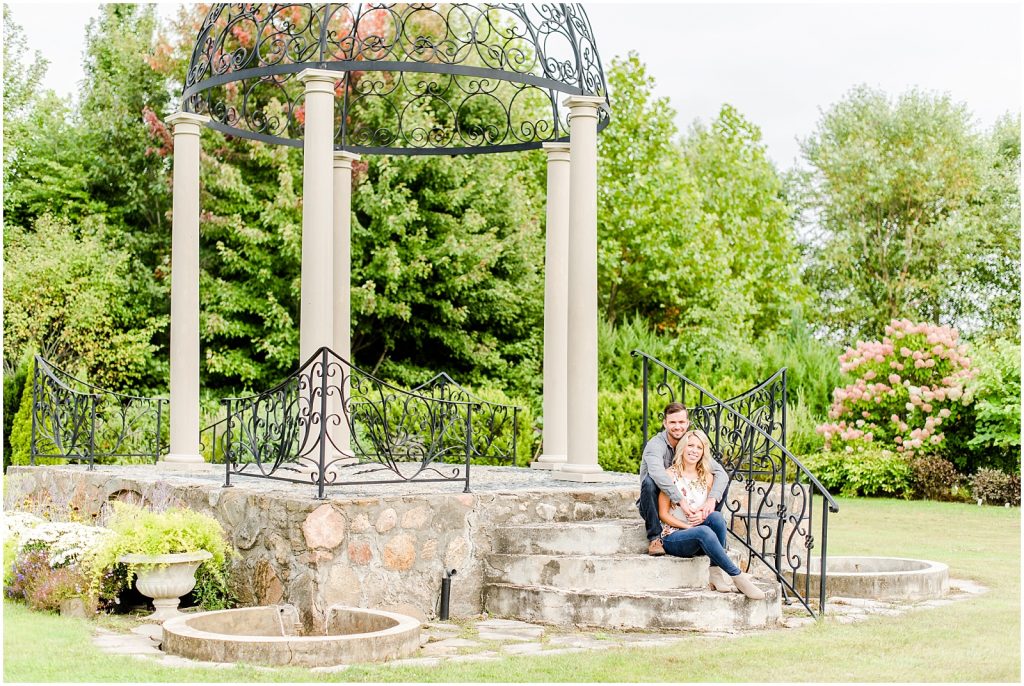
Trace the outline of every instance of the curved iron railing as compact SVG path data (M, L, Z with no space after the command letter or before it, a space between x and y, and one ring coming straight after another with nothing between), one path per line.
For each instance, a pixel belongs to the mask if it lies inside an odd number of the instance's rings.
M33 379L32 425L30 463L34 466L36 458L55 458L88 462L90 470L97 460L113 459L124 460L158 459L166 426L168 399L135 396L102 389L76 378L40 356L35 356Z
M746 417L784 447L786 446L787 368L782 368L770 377L749 390L723 401L723 404L733 409L739 414ZM734 429L737 423L733 421Z
M334 148L366 154L468 154L537 149L546 141L567 140L568 109L563 97L573 94L601 96L606 102L597 115L599 131L610 121L606 78L586 10L579 3L213 3L198 31L181 93L182 110L211 116L210 127L230 135L301 148L305 129L304 85L298 75L307 67L336 73Z
M225 486L230 486L231 476L248 476L317 485L318 498L323 498L326 486L419 482L462 481L469 492L469 471L473 448L473 416L477 403L428 397L390 385L357 368L324 346L311 356L301 367L273 389L255 396L224 399L226 414ZM444 463L457 455L463 460L459 465Z
M411 393L451 401L473 403L473 458L492 460L497 464L508 463L517 467L518 430L520 407L490 402L475 396L452 379L447 373L441 372L425 382L411 389Z
M680 402L688 407L691 424L707 432L716 457L730 473L730 487L723 509L728 515L730 533L746 547L747 567L756 559L771 571L781 584L783 597L788 604L794 597L813 617L809 570L817 533L820 540L820 581L817 589L819 613L825 608L828 513L838 513L838 504L828 491L785 446L785 369L745 393L724 401L657 359L639 350L633 350L631 355L642 359L643 389L643 437L645 445L649 437L649 421L652 417L651 390L667 403ZM820 496L820 520L815 521L815 499ZM741 494L731 487L733 483L742 485Z

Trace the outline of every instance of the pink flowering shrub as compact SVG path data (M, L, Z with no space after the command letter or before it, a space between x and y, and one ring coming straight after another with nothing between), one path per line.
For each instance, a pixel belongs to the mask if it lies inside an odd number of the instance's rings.
M868 443L893 449L908 456L934 454L941 451L945 437L943 430L957 421L962 409L972 400L964 384L976 374L965 344L960 343L957 330L949 327L911 322L905 319L892 321L885 329L886 336L880 341L859 342L839 357L841 371L853 377L852 383L834 390L829 416L832 421L818 426L815 430L824 436L826 450L842 450L852 452Z

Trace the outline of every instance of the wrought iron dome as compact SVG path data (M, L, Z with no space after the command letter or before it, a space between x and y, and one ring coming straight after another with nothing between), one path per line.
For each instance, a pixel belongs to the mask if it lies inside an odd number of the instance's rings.
M182 94L183 110L211 116L210 127L228 134L273 143L302 146L304 87L297 75L306 68L337 70L334 149L373 154L455 154L501 152L536 148L545 142L568 139L564 96L578 94L605 97L598 128L608 125L609 113L605 76L587 15L579 4L217 4L212 6L198 34Z

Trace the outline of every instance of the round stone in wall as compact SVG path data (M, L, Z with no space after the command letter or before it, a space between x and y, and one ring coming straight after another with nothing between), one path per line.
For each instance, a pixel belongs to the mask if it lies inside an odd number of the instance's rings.
M302 528L307 547L313 549L317 548L330 549L336 548L343 541L345 533L345 518L329 504L323 504L310 514L303 523Z

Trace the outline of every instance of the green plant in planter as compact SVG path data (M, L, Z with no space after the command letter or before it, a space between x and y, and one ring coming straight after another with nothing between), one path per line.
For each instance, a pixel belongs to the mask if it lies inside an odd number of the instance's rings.
M121 589L111 585L112 571L118 568L122 556L131 554L154 555L208 551L213 556L201 564L196 574L199 586L204 589L202 599L204 607L223 607L230 601L225 570L228 558L234 555L221 525L213 517L185 508L172 508L159 512L150 511L129 503L115 502L113 515L106 525L116 534L95 551L90 560L93 587L101 592L101 597L119 593ZM135 572L134 565L128 565L124 584L130 584Z

